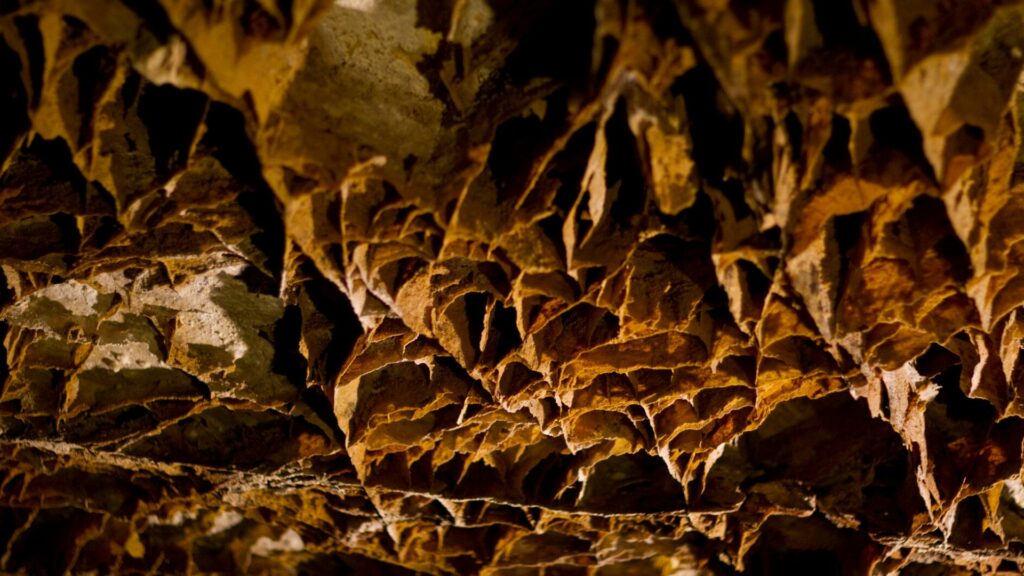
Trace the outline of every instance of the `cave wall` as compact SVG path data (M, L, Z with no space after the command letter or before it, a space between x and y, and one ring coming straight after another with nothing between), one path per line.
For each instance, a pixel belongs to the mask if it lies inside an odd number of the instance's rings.
M998 0L580 0L13 0L0 6L0 569L6 573L285 573L557 575L698 574L1013 574L1024 570L1024 488L1020 476L1024 430L1024 119L1024 3Z

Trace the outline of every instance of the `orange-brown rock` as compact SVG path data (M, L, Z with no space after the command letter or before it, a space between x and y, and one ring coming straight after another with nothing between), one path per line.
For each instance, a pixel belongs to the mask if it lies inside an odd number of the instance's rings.
M710 574L1016 574L1024 570L1024 169L1024 3L1014 0L524 0L6 0L0 14L0 572L32 574L288 573L553 575Z

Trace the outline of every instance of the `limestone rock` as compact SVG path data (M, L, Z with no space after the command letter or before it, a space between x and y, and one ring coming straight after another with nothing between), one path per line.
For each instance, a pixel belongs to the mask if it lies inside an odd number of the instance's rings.
M968 2L936 0L588 0L584 1L412 0L13 0L0 6L0 567L3 573L532 574L1009 574L1024 571L1024 356L1024 90L1024 4L1015 0Z

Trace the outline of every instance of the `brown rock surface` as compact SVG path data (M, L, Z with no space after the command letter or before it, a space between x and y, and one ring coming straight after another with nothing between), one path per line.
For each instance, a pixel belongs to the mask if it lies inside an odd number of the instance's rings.
M0 8L0 573L287 573L556 575L699 574L1009 574L1024 571L1024 178L1024 3L1007 0L593 0L567 1L445 0L9 0Z

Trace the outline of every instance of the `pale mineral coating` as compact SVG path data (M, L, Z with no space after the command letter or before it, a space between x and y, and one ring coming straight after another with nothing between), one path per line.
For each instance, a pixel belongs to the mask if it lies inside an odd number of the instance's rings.
M590 575L1019 573L1024 567L1024 141L1024 3L999 0L335 0L6 0L0 11L0 573L162 573Z

